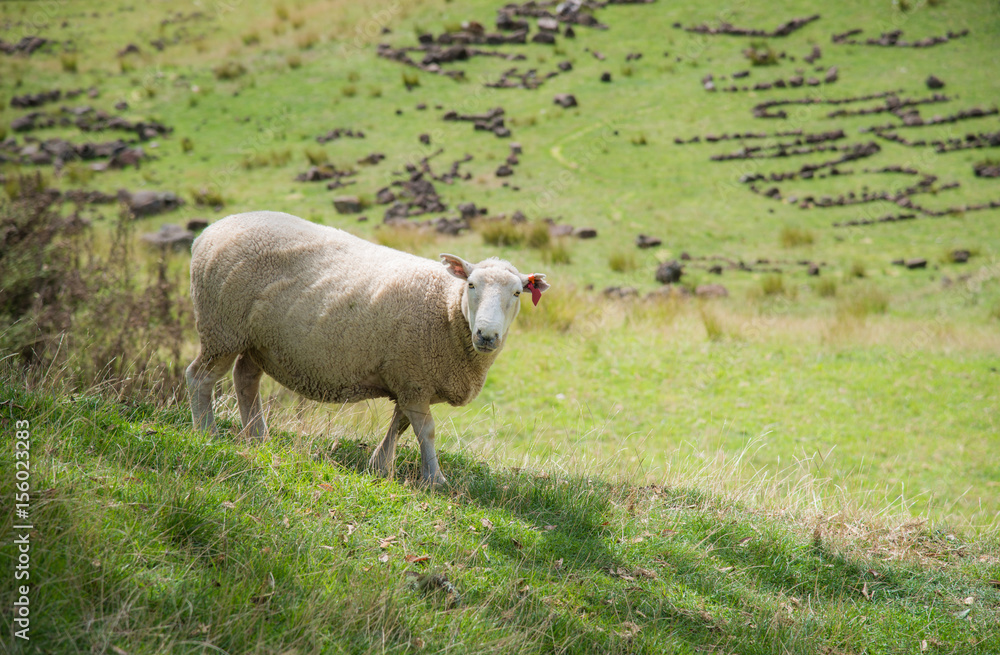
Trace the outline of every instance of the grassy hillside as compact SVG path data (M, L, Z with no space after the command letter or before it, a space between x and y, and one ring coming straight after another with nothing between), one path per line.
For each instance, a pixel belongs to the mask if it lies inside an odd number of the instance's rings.
M92 396L61 397L25 392L6 376L0 389L5 431L17 420L31 421L33 485L31 568L34 652L194 653L443 652L637 652L845 653L876 652L990 653L1000 648L995 626L1000 617L1000 553L995 542L974 544L915 522L855 523L845 516L762 511L689 487L636 486L585 475L489 466L465 453L444 452L441 465L453 484L446 493L417 491L418 453L405 448L397 480L381 480L362 471L371 446L364 434L330 441L319 435L282 432L260 449L191 433L186 412L112 403ZM8 644L13 588L2 586L4 642ZM15 546L6 538L0 548L5 560L15 559ZM11 448L0 454L4 471L14 468ZM15 492L7 475L0 486L6 498ZM4 515L3 533L10 534L13 515ZM13 652L33 652L16 641Z
M769 31L817 10L805 1L613 4L591 12L608 29L562 24L554 44L470 45L493 53L439 65L443 75L378 56L379 47L412 48L477 21L492 32L501 2L481 0L138 2L78 0L71 3L0 2L1 50L34 35L50 41L29 55L0 53L0 334L6 421L26 415L36 427L39 597L36 631L43 652L327 652L374 650L729 652L994 652L1000 471L993 463L1000 426L1000 207L1000 178L977 177L974 167L997 165L1000 12L992 1L841 2L786 36L739 36L688 31L721 24ZM435 407L442 464L454 487L441 495L412 490L416 454L407 450L396 482L374 479L360 467L389 419L386 402L345 407L310 404L266 380L264 405L279 436L261 447L237 443L238 417L229 380L219 387L223 436L213 441L189 432L182 370L198 349L186 287L189 254L146 247L138 237L159 227L263 208L289 212L421 255L505 256L522 270L543 271L553 286L538 307L526 304L479 398L465 408ZM174 191L185 203L175 211L133 220L117 205L53 201L46 188L67 192ZM400 187L426 160L443 208L386 225L378 191ZM103 167L108 158L47 160L37 151L51 139L143 148L139 164ZM448 112L484 115L501 106L508 137L444 118ZM487 210L455 237L421 222L458 216L464 202ZM952 34L929 48L863 44L897 29L906 43ZM681 282L665 293L654 272L672 259L684 266ZM493 88L512 67L538 88ZM332 203L340 195L356 195L363 211L342 215ZM346 185L296 181L313 166ZM24 108L23 96L56 90L61 98ZM561 235L559 225L596 229L596 239ZM723 284L726 297L696 297L698 286ZM510 176L498 176L515 143L521 147ZM144 137L121 122L169 128ZM636 248L639 233L663 240L659 248ZM553 99L569 92L579 104L563 109Z

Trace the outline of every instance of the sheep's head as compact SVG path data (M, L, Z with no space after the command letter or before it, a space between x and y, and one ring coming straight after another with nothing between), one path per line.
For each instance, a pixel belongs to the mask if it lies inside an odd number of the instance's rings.
M466 283L466 288L462 301L462 310L472 332L472 345L477 352L486 353L495 351L502 346L510 326L520 310L520 296L523 290L531 293L533 302L537 305L540 295L551 286L544 280L545 274L522 275L508 262L493 257L476 264L472 264L454 255L441 254L444 264L452 275Z

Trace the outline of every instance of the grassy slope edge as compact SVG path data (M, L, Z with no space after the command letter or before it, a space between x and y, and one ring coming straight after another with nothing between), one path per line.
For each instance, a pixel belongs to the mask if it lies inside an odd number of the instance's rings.
M381 480L362 471L372 439L306 440L285 431L259 447L191 432L185 410L123 405L90 396L66 397L32 390L6 375L0 382L3 434L12 436L16 419L32 422L32 636L38 652L217 653L294 652L670 652L813 653L908 652L987 653L1000 651L1000 572L996 543L961 544L956 537L917 528L886 528L861 539L834 518L769 514L691 489L633 486L592 477L494 469L465 455L442 452L442 467L453 483L444 493L416 490L417 453L402 450L397 481ZM12 585L0 587L5 646L11 632ZM3 539L0 558L11 571L16 553L11 539ZM13 471L12 439L5 439L0 468ZM0 494L12 498L13 477L3 476ZM14 516L5 515L2 533L10 535Z

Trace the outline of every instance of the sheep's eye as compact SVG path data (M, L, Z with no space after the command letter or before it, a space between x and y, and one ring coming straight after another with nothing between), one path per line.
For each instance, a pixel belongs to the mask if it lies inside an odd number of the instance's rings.
M469 290L470 289L474 289L475 287L475 285L474 284L470 282L468 285Z
M517 297L521 295L521 292L519 291L515 291L514 293L515 297Z

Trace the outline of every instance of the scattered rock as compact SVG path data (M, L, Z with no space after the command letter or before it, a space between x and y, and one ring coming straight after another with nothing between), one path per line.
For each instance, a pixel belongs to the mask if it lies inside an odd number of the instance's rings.
M683 274L683 267L677 260L673 260L659 264L654 278L662 284L674 284L679 282Z
M363 210L363 206L360 200L357 196L338 196L333 199L333 204L337 212L341 214L350 214L359 213Z
M117 52L117 57L121 58L132 54L141 54L141 50L135 43L130 43L122 49Z
M809 263L807 273L810 276L820 276L820 266L814 263Z
M612 81L612 77L610 72L603 72L600 77L600 81L602 82L609 83Z
M187 222L186 226L186 230L193 232L199 232L205 229L209 224L208 220L200 219L192 219Z
M141 239L152 246L164 249L171 248L179 251L186 250L190 250L192 244L195 237L194 233L179 226L174 224L163 224L157 232L144 233L141 237Z
M36 36L26 36L16 43L9 43L0 39L0 52L10 55L19 54L30 56L37 50L52 42L51 40Z
M419 143L426 145L430 145L431 141L430 134L426 133L419 134Z
M971 256L971 252L969 250L961 249L956 249L951 252L951 259L953 263L967 263Z
M906 268L913 270L926 268L927 264L927 260L924 258L912 258L905 261Z
M577 238L582 239L591 239L596 238L598 234L596 229L592 228L588 228L578 228L574 229L572 234Z
M578 106L577 100L573 94L557 94L554 98L554 103L564 108L569 108Z
M316 137L316 141L321 144L324 144L331 141L346 137L351 138L365 138L365 133L360 130L355 130L348 128L336 128L323 135Z
M602 294L608 298L619 299L621 300L638 297L638 290L634 287L628 286L624 287L618 286L610 286L603 289Z
M636 245L641 249L646 249L659 246L663 243L661 239L643 234L639 234L635 240Z
M722 284L708 284L697 286L695 293L696 296L700 298L719 298L728 297L728 290Z
M513 169L508 164L503 164L496 169L495 174L498 177L505 177L513 175Z
M925 48L943 44L968 35L969 30L965 29L959 32L948 31L945 36L933 36L911 42L902 40L903 30L895 30L881 34L878 39L871 38L861 41L850 38L864 31L861 29L853 29L846 32L831 36L834 44L863 45L889 47L902 47Z
M126 206L134 218L142 218L178 209L184 202L174 192L139 191L132 193L123 189L118 191L118 197Z
M819 13L808 17L791 19L770 32L766 30L736 27L724 21L720 21L719 27L712 28L705 24L682 28L689 32L714 35L729 35L763 37L784 37L800 29L806 25L821 18ZM674 27L681 27L676 22Z
M54 89L46 92L41 92L34 94L28 94L13 97L10 102L10 106L16 108L31 108L38 107L50 102L56 102L61 98L62 92L58 89Z
M944 88L945 84L942 80L937 77L931 74L926 80L926 86L930 89L935 90L939 89Z
M384 153L376 152L356 161L361 165L376 165L386 158L386 156Z
M987 178L1000 178L1000 162L994 161L982 161L973 165L974 174L976 177Z

